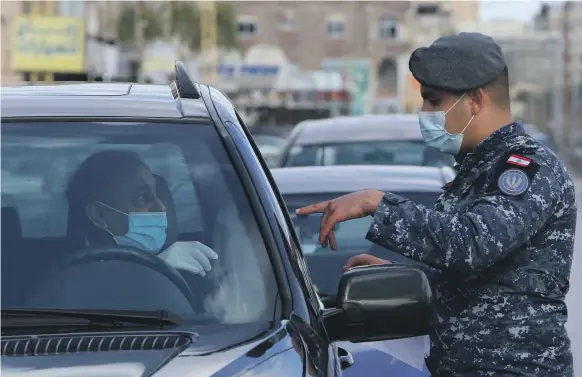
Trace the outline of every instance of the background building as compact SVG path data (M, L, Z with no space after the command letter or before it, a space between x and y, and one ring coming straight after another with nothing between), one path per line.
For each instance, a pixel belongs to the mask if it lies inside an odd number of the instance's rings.
M401 87L403 92L401 96L403 103L403 110L407 112L414 112L418 110L422 104L422 99L420 95L420 86L409 71L408 64L409 57L416 48L429 45L435 40L442 36L449 35L456 33L461 22L475 24L477 21L478 14L477 3L468 1L412 1L405 15L405 20L409 34L409 41L408 50L405 56L405 66L403 74L404 78L404 82Z
M290 63L302 70L321 70L340 73L345 76L349 76L351 72L358 72L359 81L356 95L366 96L368 102L387 102L399 107L402 99L404 76L406 69L406 55L409 49L409 32L406 27L405 16L410 6L410 1L368 2L341 2L337 1L313 2L302 1L290 2L255 2L242 1L234 3L237 11L240 49L243 56L257 45L276 46L282 50Z
M2 84L10 84L37 80L70 81L110 81L115 80L166 83L173 74L173 62L177 59L186 61L194 78L213 84L230 94L240 109L268 113L275 108L280 112L310 110L312 116L370 113L415 112L422 103L418 84L409 72L408 61L413 49L429 44L439 37L462 31L478 31L494 36L505 52L509 65L514 111L519 118L542 125L569 124L582 117L580 102L582 95L582 2L553 3L542 7L536 18L529 23L510 21L482 22L479 18L479 1L437 1L421 0L399 1L246 1L205 3L216 6L202 7L193 2L105 1L48 0L44 1L2 1ZM83 25L75 38L75 58L62 56L51 60L42 49L57 42L38 32L16 39L13 28L20 15L42 13L55 30L66 30L67 25ZM17 59L21 50L27 50L26 59ZM198 10L184 13L184 4ZM223 44L228 29L230 43ZM216 23L202 22L216 16ZM150 35L152 26L158 29L155 36ZM36 45L36 50L22 47Z
M20 73L12 69L11 61L12 57L12 49L9 47L12 43L12 32L13 20L17 15L21 13L22 2L12 1L2 2L0 7L1 21L1 29L0 33L2 50L1 55L1 81L2 85L10 85L20 82L22 78Z
M117 19L121 3L113 1L76 1L72 0L62 1L48 0L44 1L3 1L0 8L2 17L2 81L3 85L32 81L90 81L95 80L128 78L128 66L124 71L121 46L117 41ZM17 36L14 29L19 26L24 27L27 33ZM42 32L43 28L50 28L54 33L50 36ZM25 20L22 16L33 16L38 17L33 21ZM68 53L57 52L64 46L68 49Z
M582 1L566 1L561 4L555 4L551 3L543 7L536 20L536 26L541 29L559 34L563 44L562 63L556 70L561 91L561 97L558 105L564 110L559 113L563 115L555 120L556 125L563 125L558 129L558 133L563 142L565 147L582 144L582 107ZM582 158L581 150L578 156Z

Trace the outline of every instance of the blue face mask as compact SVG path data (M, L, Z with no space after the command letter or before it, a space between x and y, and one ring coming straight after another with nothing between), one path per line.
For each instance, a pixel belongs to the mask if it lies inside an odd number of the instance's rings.
M162 248L166 240L167 219L166 212L134 212L126 213L116 209L101 202L98 203L110 209L127 216L129 225L127 234L120 236L115 235L106 229L113 237L114 241L121 246L127 246L136 248L153 253L158 253Z
M465 131L474 118L473 115L461 133L455 134L448 133L445 128L446 122L446 115L465 95L464 93L447 111L427 112L419 112L419 120L421 133L427 145L436 149L443 153L453 155L457 155L460 151Z

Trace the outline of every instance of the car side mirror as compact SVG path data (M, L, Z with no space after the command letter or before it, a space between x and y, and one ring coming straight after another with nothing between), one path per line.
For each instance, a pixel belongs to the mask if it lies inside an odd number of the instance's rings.
M434 314L432 294L428 278L422 270L411 266L395 265L378 265L353 268L343 274L338 287L335 308L325 309L323 313L325 326L332 341L350 341L354 343L395 339L427 335L431 329Z

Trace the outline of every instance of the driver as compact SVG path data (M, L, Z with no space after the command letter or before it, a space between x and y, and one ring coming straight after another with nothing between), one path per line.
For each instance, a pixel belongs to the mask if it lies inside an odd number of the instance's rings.
M129 247L156 254L174 268L187 271L203 276L211 270L210 260L214 260L219 257L212 249L199 242L176 242L163 250L166 239L166 230L168 225L165 206L156 193L156 181L149 168L133 152L117 150L109 150L96 153L87 158L73 175L67 191L67 198L71 210L82 223L87 246L96 247L108 247L118 245L124 247Z

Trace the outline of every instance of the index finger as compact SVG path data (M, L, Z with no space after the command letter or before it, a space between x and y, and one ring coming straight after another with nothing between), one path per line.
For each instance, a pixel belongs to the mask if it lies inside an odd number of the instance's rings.
M307 215L315 213L323 213L325 210L329 202L327 201L323 201L325 202L321 202L304 207L300 208L295 211L297 215Z

